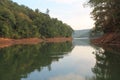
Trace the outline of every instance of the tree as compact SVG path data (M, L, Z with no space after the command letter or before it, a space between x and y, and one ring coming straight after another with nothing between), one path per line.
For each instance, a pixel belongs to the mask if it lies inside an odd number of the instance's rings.
M46 14L49 14L50 10L48 8L46 11Z
M120 26L119 20L120 22L120 13L119 15L120 11L119 10L120 8L119 3L120 5L120 0L89 0L89 2L88 2L90 5L91 6L94 8L92 12L91 13L93 16L94 21L95 19L95 26L97 30L101 30L105 32L103 33L114 32L117 30L120 31L120 27L119 24Z
M38 13L40 12L39 9L35 9L35 12Z
M66 37L67 33L68 34L72 34L72 28L69 28L71 27L63 23L57 19L55 19L51 18L48 14L49 14L49 9L47 9L46 14L39 11L39 9L35 9L35 11L23 5L18 5L18 4L13 2L10 0L1 0L0 3L0 37L18 38L24 38L39 37L37 38L41 37L45 37L43 38L50 37ZM65 34L66 34L66 35L62 35ZM68 35L70 36L72 35Z

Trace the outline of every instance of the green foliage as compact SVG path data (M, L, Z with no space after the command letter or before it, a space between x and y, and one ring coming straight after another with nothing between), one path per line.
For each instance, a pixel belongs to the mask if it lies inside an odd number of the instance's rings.
M88 4L89 3L93 8L93 11L91 13L93 16L94 21L95 19L95 29L100 31L104 31L104 33L112 32L116 32L120 31L120 9L119 11L120 7L119 3L120 5L120 0L89 0Z
M21 5L21 6L14 2L10 0L1 0L0 3L0 37L18 38L24 38L39 37L37 38L42 37L46 38L49 37L70 37L72 35L72 31L73 31L71 27L68 25L63 23L57 19L52 18L47 14L42 13L38 10L40 9L35 9L35 11L23 5Z

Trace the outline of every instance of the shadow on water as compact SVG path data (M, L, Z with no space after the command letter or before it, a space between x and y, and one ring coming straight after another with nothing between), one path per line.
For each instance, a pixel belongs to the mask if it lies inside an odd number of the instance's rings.
M92 79L89 80L120 80L120 52L117 52L116 54L116 50L112 51L114 50L110 50L110 48L106 48L106 46L104 49L104 46L102 50L102 48L96 50L94 53L96 57L96 63L93 69L92 70L95 75Z
M68 42L63 42L65 43L51 43L34 45L17 45L5 48L0 49L0 80L21 80L21 78L26 78L28 74L35 70L41 71L43 67L48 67L48 70L51 70L51 63L56 61L60 61L58 60L64 57L62 56L69 54L67 53L71 52L72 48L72 43Z

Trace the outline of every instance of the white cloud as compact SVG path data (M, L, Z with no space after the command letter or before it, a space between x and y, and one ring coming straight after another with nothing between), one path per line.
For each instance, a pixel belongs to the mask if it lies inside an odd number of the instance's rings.
M85 15L77 16L77 15L72 18L68 20L67 19L67 23L71 25L73 28L73 29L77 30L75 29L86 29L94 27L93 26L94 21L91 19L89 15Z
M69 74L67 75L63 75L54 77L49 79L50 80L86 80L79 75L73 74Z
M94 25L93 26L94 22L90 17L91 17L90 14L91 9L89 8L84 8L82 4L83 3L79 3L71 5L71 9L70 7L71 10L63 9L59 8L61 9L57 9L59 10L54 12L55 13L51 12L52 13L54 13L50 15L53 17L56 17L66 23L70 25L73 29L77 30L78 29L85 29L92 28Z
M52 10L55 12L51 12L51 16L54 17L56 17L66 23L70 25L73 29L77 30L78 29L85 29L92 28L94 25L93 26L94 22L90 17L92 17L90 15L91 9L89 7L85 8L83 6L84 3L88 1L86 0L87 1L83 0L78 0L80 1L76 0L50 0L52 1L56 1L58 3L66 3L64 4L73 3L71 4L70 4L65 7L66 6L62 7L58 7L60 8L56 10Z

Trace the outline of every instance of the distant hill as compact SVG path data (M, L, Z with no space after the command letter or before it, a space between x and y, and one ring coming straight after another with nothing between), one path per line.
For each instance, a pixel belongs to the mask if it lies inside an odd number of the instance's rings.
M90 29L86 29L82 30L75 30L73 33L73 38L80 38L89 37L90 33Z

